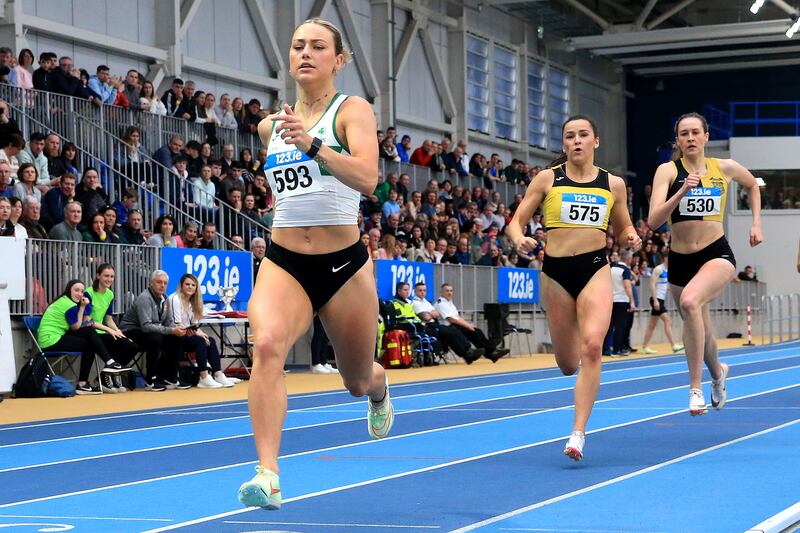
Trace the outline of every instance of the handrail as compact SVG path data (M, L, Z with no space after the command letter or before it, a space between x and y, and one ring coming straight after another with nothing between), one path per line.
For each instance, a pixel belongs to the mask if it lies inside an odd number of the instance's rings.
M731 137L744 135L751 136L784 136L789 135L800 136L800 101L734 101L724 104L706 105L704 109L714 140L724 140ZM776 125L792 125L795 127L776 129ZM728 111L723 111L723 106Z

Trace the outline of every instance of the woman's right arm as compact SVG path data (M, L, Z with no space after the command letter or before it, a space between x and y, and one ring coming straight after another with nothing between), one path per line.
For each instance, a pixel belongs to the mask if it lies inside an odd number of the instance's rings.
M653 180L652 192L650 200L650 208L647 221L650 228L655 229L659 227L665 223L672 212L689 189L695 187L699 182L699 175L693 174L688 176L678 193L668 199L667 196L670 185L672 181L677 175L677 170L675 166L672 162L660 164L657 170Z
M518 252L526 253L533 250L537 244L535 240L530 237L524 237L524 227L531 219L535 211L542 203L548 187L552 184L554 178L554 174L552 170L546 169L537 174L528 186L525 196L518 207L513 218L507 227L506 234L514 244L515 248L518 248Z

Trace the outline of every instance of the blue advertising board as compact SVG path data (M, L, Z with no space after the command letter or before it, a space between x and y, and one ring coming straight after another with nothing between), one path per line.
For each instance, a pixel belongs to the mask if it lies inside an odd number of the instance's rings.
M393 299L397 282L405 282L410 284L413 298L413 288L416 283L422 282L427 285L426 299L433 302L435 298L436 289L434 281L434 267L432 263L389 260L376 260L377 287L380 298L386 300Z
M252 255L248 252L178 248L163 247L162 252L162 269L167 272L169 279L167 291L169 295L176 290L181 276L187 273L194 274L198 279L200 291L205 302L220 302L218 291L220 287L237 286L239 289L234 301L248 301L252 292L253 279L252 268Z
M498 302L502 303L538 303L539 297L539 270L504 267L497 269Z

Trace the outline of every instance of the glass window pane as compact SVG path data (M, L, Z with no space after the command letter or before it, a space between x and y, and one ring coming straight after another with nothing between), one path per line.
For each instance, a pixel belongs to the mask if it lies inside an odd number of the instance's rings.
M488 119L489 113L489 45L487 41L468 34L467 39L467 124L469 129L489 133L489 123Z

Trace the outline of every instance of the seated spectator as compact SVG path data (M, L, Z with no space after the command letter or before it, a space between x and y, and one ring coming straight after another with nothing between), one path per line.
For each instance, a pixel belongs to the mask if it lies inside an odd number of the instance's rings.
M434 304L434 308L439 314L438 320L441 325L451 325L464 334L467 339L475 346L484 349L484 356L494 362L511 352L507 348L499 349L485 336L484 332L468 321L462 318L453 302L453 288L451 284L446 283L441 286L441 295Z
M245 190L245 184L241 176L242 171L243 169L239 167L239 163L234 160L234 166L229 172L225 174L217 190L217 196L225 202L230 196L231 192L235 190L243 195Z
M24 48L20 52L18 58L18 64L13 68L16 72L17 78L16 86L25 89L33 89L32 66L35 59L33 53L30 49Z
M120 230L120 236L122 241L133 245L141 245L145 243L145 237L142 230L143 218L141 212L135 209L128 212L128 216L126 221Z
M237 128L238 124L233 111L231 99L229 94L225 93L220 96L219 104L215 109L215 114L220 121L220 126L227 128Z
M81 203L83 210L83 217L82 224L87 227L90 222L91 213L99 211L101 207L109 205L109 200L108 195L101 185L98 172L92 167L87 167L84 171L80 182L76 187L75 196L75 200Z
M414 286L414 297L412 301L413 311L426 326L426 331L430 332L436 337L441 349L441 353L445 353L449 350L453 350L457 355L465 359L466 364L470 364L479 358L485 353L483 348L472 348L468 339L454 326L442 324L438 322L440 315L431 303L426 299L427 287L424 283L420 282Z
M484 228L489 228L493 225L497 227L500 231L505 225L505 220L495 213L496 209L491 202L486 202L482 212L479 216Z
M197 388L214 388L231 387L235 384L228 380L221 369L219 350L215 339L211 339L200 329L198 321L203 318L203 304L198 281L194 275L186 273L180 279L178 288L169 298L169 306L172 312L173 323L176 327L183 328L187 334L176 339L181 352L194 352L200 379Z
M136 181L141 181L146 178L150 178L151 169L150 168L151 162L149 154L144 146L141 142L141 130L136 126L128 126L125 131L122 138L123 142L122 146L117 150L115 150L115 167L132 179Z
M204 249L215 249L215 243L217 235L216 226L214 223L207 222L203 225L202 232L202 239L199 248Z
M82 235L78 228L82 218L82 205L77 200L66 204L64 208L64 216L62 222L54 225L49 231L50 239L56 240L73 241L83 241Z
M51 52L42 52L39 57L39 68L34 71L32 75L32 79L33 85L36 90L52 92L53 91L52 72L56 65L57 55Z
M193 222L186 222L183 228L179 235L175 236L175 240L178 248L197 248L200 240L198 226Z
M186 168L189 178L195 178L200 176L201 167L203 163L200 157L200 152L202 145L197 141L191 140L186 143L185 152L185 156L187 159L187 164Z
M33 163L37 169L38 175L38 181L37 185L41 185L50 186L50 177L48 167L48 161L47 157L44 153L45 142L46 136L40 132L33 132L30 136L27 146L19 153L18 158L20 165L26 163Z
M244 166L245 181L250 182L252 178L260 169L259 162L254 158L250 149L248 148L242 148L240 152L239 162Z
M78 150L76 145L70 142L66 142L61 150L55 164L52 160L49 169L51 176L56 175L60 177L68 173L76 176L80 174L80 163L78 159ZM54 174L53 166L56 166L58 174Z
M367 248L371 259L376 260L380 258L379 254L381 247L381 233L379 228L373 228L367 232L368 238L368 244Z
M457 250L455 256L459 264L467 265L472 264L470 252L469 241L466 237L460 237L457 242Z
M425 194L425 200L420 209L420 213L431 219L436 215L437 211L438 193L429 189Z
M397 239L400 225L399 220L399 213L393 213L388 216L385 224L381 225L382 234L395 236Z
M61 157L61 139L56 133L49 133L45 138L43 154L46 157L48 173L51 181L48 185L52 187L57 186L60 177L70 171L65 162Z
M178 374L177 339L186 335L187 329L175 326L169 303L165 295L168 282L168 274L162 270L156 270L151 274L149 288L137 296L133 304L125 313L120 323L120 330L146 353L145 391L163 391L167 388L174 389L189 389L189 385L179 381Z
M411 137L408 135L403 135L400 144L396 144L396 148L397 154L400 159L401 163L409 163L411 152Z
M190 192L188 188L190 184L189 179L189 174L187 169L189 160L186 155L181 154L174 158L167 182L167 188L164 195L173 205L177 206L188 200L187 196Z
M85 295L89 298L91 309L90 315L95 325L95 329L107 351L114 356L121 365L128 366L139 350L137 345L125 336L115 322L112 316L113 312L114 294L111 289L115 278L115 272L112 265L105 263L98 266L92 285L86 289ZM127 392L127 388L123 385L119 375L113 374L101 376L101 386L104 392L119 393Z
M237 234L233 234L230 239L231 243L227 246L229 251L244 251L245 249L243 236Z
M750 265L746 265L744 270L738 273L737 278L738 281L749 281L756 282L758 281L756 273Z
M9 199L11 207L9 222L14 225L15 238L27 239L28 237L25 227L20 224L23 210L22 200L16 197L13 197Z
M234 154L234 148L232 144L224 144L222 150L222 156L220 160L222 174L227 174L233 170L233 166L234 160L232 159Z
M116 208L107 205L101 208L100 212L103 216L104 220L104 230L109 237L109 242L116 243L124 243L120 235L120 227L117 220Z
M14 194L14 187L12 181L10 165L5 161L0 161L0 196L8 198L12 197Z
M153 230L153 235L148 238L146 242L147 246L166 247L178 248L176 239L173 235L176 225L174 218L169 215L163 215L156 220Z
M105 231L105 220L103 215L101 212L97 212L90 218L90 223L86 230L82 234L83 242L104 243L113 243L113 236ZM119 242L118 235L116 241Z
M438 263L441 257L440 253L436 251L436 240L430 238L425 241L425 246L418 249L414 258L414 261L421 262Z
M168 143L160 147L153 155L153 159L154 159L163 166L169 169L173 166L173 162L175 158L183 153L184 143L182 136L178 135L174 135L170 138Z
M492 266L497 267L504 266L508 266L506 257L501 253L500 248L495 244L489 244L487 252L482 256L478 260L475 264L481 266Z
M8 138L8 144L1 149L0 150L0 162L5 162L9 165L12 176L17 176L20 163L17 156L22 152L26 144L25 141L20 134L11 133Z
M99 96L81 82L79 69L74 68L73 59L65 55L59 59L59 68L54 68L50 74L48 81L51 91L56 93L83 99L87 99L97 106L103 105Z
M99 65L96 70L96 74L90 77L88 84L88 88L98 95L101 101L107 105L114 105L116 101L118 91L121 92L124 90L124 84L121 79L116 76L110 76L110 70L108 66L104 65Z
M211 181L212 175L212 168L208 165L201 165L200 176L192 180L192 205L200 210L198 218L203 219L214 217L218 207L216 199L216 189L215 184Z
M30 196L41 202L42 196L41 190L37 188L38 172L36 166L32 163L24 163L19 167L18 174L18 180L14 187L14 195L19 198L23 199Z
M440 260L440 263L451 264L460 264L460 261L456 254L458 250L456 242L447 242L445 250Z
M258 172L254 177L252 182L247 187L247 193L253 196L255 200L255 207L258 211L259 217L263 217L268 211L272 209L273 205L272 191L268 184L264 175Z
M380 247L378 251L378 259L389 259L389 260L394 258L396 243L396 238L391 235L384 235L380 242Z
M5 197L0 197L0 237L16 237L15 224L10 220L11 212L11 201Z
M118 200L114 202L112 207L115 209L116 213L117 225L120 226L124 225L127 220L129 212L137 207L138 199L138 191L133 188L128 188L123 191L122 200Z
M409 297L410 295L410 284L403 282L397 282L395 296L392 302L395 309L395 327L402 330L428 335L434 339L433 348L437 354L445 354L448 348L442 345L437 337L438 329L434 325L430 325L424 322L418 317L413 304ZM431 366L434 362L429 356L421 362L423 366Z
M161 99L166 111L166 114L170 116L181 116L177 114L184 97L184 83L182 79L175 77L172 82L171 88L165 92ZM143 91L146 89L143 85Z
M434 149L432 141L429 139L425 139L420 147L416 148L408 161L412 164L423 166L429 166L431 162Z
M251 240L251 252L253 256L253 278L256 279L262 262L265 256L267 247L266 241L260 237L256 237Z
M40 222L41 210L41 205L34 197L28 197L23 202L23 214L20 223L24 228L29 238L40 239L49 239L48 234L46 230Z
M141 90L139 94L139 105L142 111L147 111L153 114L164 116L167 114L167 109L163 101L156 96L153 84L148 80L143 82Z
M96 324L91 317L92 308L89 298L84 295L85 285L79 280L70 280L60 297L50 304L42 317L37 334L38 343L43 350L52 351L81 352L79 378L76 387L76 394L100 394L99 389L88 382L90 372L95 360L95 353L106 363L100 373L119 373L127 370L113 358L95 330L106 326Z
M260 101L254 97L248 102L247 109L244 118L239 125L239 130L246 133L252 133L254 134L258 132L257 127L261 119L260 115L261 107Z
M398 202L398 192L394 189L390 189L388 199L383 203L382 208L382 217L385 221L391 214L399 214L401 210L401 206Z
M255 207L255 198L253 194L246 194L242 203L242 208L240 212L243 215L255 221L260 221L261 219L259 212Z

